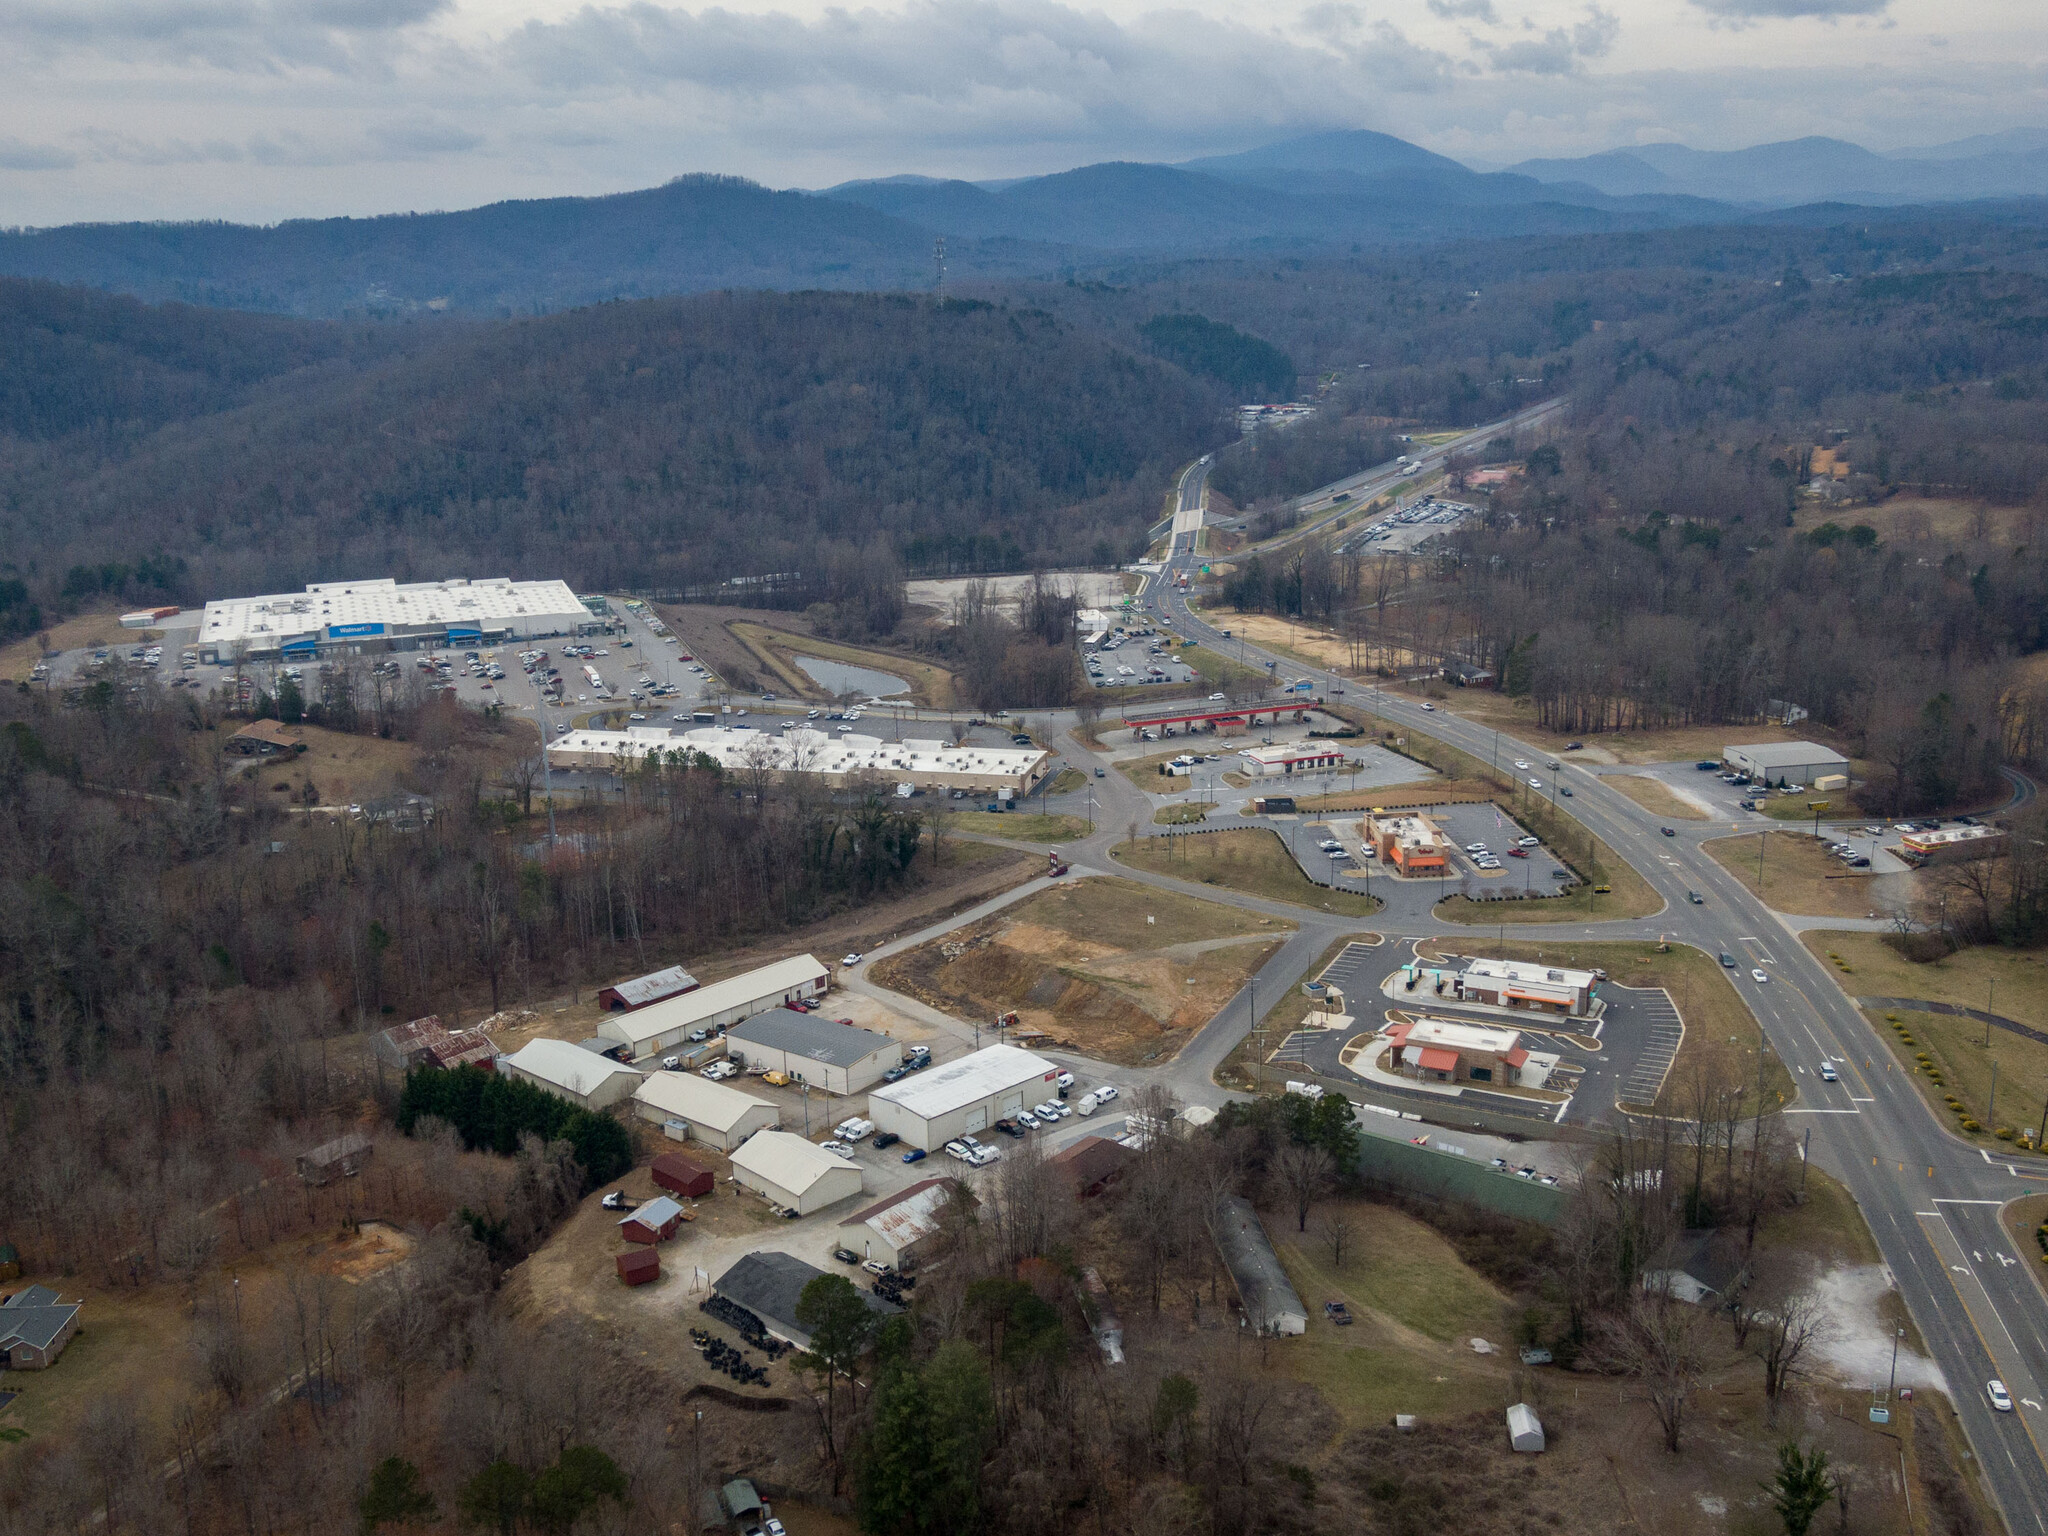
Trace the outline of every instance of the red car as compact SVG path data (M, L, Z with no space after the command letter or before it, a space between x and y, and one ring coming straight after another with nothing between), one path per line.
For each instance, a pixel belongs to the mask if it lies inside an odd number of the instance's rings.
M1507 856L1512 858L1525 859L1529 857L1528 851L1518 847L1506 850Z

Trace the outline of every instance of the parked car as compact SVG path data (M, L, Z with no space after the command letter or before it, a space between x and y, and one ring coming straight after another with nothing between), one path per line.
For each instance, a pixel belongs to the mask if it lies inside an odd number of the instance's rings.
M601 1201L602 1208L609 1210L632 1210L637 1203L628 1198L622 1189L605 1194Z
M841 965L849 967L859 964L864 956L858 952L850 952L842 958Z
M838 1261L847 1264L857 1264L861 1262L858 1254L843 1246L834 1248L832 1256Z
M901 1139L897 1133L885 1131L876 1135L873 1139L872 1145L878 1150L884 1150L899 1143Z
M890 1272L889 1267L873 1259L862 1261L862 1268L869 1272L879 1276Z
M1104 1084L1093 1091L1099 1105L1114 1100L1120 1096L1119 1090L1112 1085Z
M662 1066L668 1070L679 1070L682 1066L682 1058L677 1055L670 1055L662 1058Z
M1056 1086L1061 1089L1071 1089L1075 1083L1074 1073L1068 1071L1061 1071L1056 1079Z
M923 1160L929 1155L925 1149L913 1148L905 1152L902 1157L902 1162L906 1164L912 1164Z
M1351 1326L1354 1321L1346 1303L1336 1300L1325 1302L1325 1311L1327 1319L1336 1326Z

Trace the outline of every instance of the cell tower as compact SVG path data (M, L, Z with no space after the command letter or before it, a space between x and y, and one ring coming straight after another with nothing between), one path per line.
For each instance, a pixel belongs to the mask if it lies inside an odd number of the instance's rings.
M946 253L944 236L935 238L934 251L934 259L936 279L936 294L939 301L943 304L944 296Z

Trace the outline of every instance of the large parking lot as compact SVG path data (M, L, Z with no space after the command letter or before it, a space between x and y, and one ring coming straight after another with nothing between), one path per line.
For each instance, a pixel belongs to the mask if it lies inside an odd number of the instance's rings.
M1199 675L1179 658L1180 646L1172 633L1136 634L1108 639L1084 658L1089 678L1096 688L1175 684L1187 685L1199 682Z

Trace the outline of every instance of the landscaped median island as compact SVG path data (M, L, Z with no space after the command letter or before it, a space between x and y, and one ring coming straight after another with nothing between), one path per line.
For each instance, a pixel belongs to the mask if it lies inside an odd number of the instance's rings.
M1776 831L1714 839L1704 843L1704 850L1772 910L1794 914L1861 918L1886 912L1896 905L1897 882L1913 880L1912 876L1873 877L1866 871L1852 870L1828 851L1825 843L1806 831ZM1759 851L1763 856L1759 881Z
M1286 921L1113 878L1091 878L1053 886L997 914L872 965L870 979L963 1019L982 1021L986 1037L1001 1014L1016 1012L1021 1024L1007 1036L1014 1044L1062 1046L1102 1059L1135 1064L1170 1056L1193 1031L1208 1022L1295 929Z
M1791 1074L1765 1042L1755 1018L1715 956L1685 945L1616 941L1503 942L1489 939L1458 943L1458 949L1491 957L1606 971L1610 982L1625 988L1663 988L1684 1025L1684 1038L1654 1104L1623 1103L1626 1111L1696 1118L1739 1105L1738 1113L1753 1113L1760 1088L1767 1110L1791 1102L1797 1089ZM1451 940L1435 940L1420 946L1425 956L1453 953Z
M1068 814L994 812L984 811L954 811L945 813L947 825L953 830L1026 841L1056 843L1086 836L1090 829L1086 819Z
M1898 953L1881 933L1814 930L1802 936L1809 949L1828 966L1838 985L1857 1001L1890 1052L1855 1064L1872 1073L1906 1072L1952 1128L1965 1135L2028 1147L2040 1146L2044 1104L2048 1104L2048 1042L1968 1016L1932 1012L1907 1006L1910 1000L1922 1000L1989 1013L2048 1035L2048 952L1994 947L1967 948L1930 963L1917 963ZM1993 1065L1997 1070L1996 1103L1992 1098Z
M1212 832L1143 838L1118 844L1112 851L1113 858L1132 867L1347 916L1366 916L1378 911L1383 903L1359 890L1333 890L1309 881L1276 832L1263 828L1233 828Z

